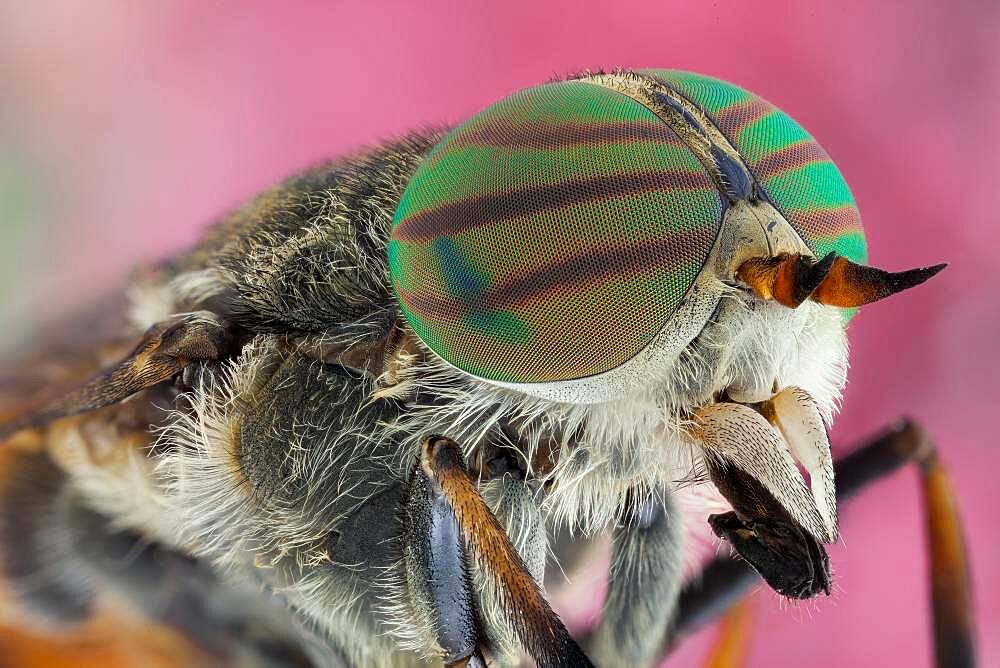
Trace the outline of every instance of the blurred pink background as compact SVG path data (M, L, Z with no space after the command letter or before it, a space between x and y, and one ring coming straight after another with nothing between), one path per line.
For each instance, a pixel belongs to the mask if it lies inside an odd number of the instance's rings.
M668 67L694 70L740 83L790 112L822 142L850 182L866 222L872 262L893 270L950 261L950 268L926 286L864 310L851 324L852 378L832 440L840 450L902 413L917 416L935 433L958 485L974 565L982 665L1000 665L1000 595L999 456L991 397L999 377L1000 296L995 287L1000 254L1000 169L1000 5L992 1L805 4L771 1L724 3L639 2L635 3L523 2L257 4L6 1L0 10L0 348L26 335L39 320L53 318L118 285L130 268L192 242L210 219L291 171L336 153L423 125L461 119L503 95L562 73L596 67ZM914 474L907 471L877 486L843 513L843 541L831 550L839 590L833 598L790 607L768 592L758 592L750 666L929 666L931 656L923 539ZM669 666L699 665L714 635L708 630L687 643Z

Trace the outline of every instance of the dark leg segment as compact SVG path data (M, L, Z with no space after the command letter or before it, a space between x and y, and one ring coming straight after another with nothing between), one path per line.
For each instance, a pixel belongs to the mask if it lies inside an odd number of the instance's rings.
M951 486L933 445L923 430L911 422L903 420L855 451L835 463L839 503L909 462L919 464L924 511L927 521L931 571L936 665L941 668L975 666L974 635L970 580L961 527ZM760 579L747 563L721 557L708 564L699 579L687 585L681 594L676 622L671 633L671 643L717 617L735 603Z
M613 549L607 596L602 613L601 623L594 637L594 657L599 665L654 666L660 654L662 641L672 620L682 581L683 551L683 535L672 499L668 496L663 499L646 498L637 500L630 496L621 523L613 532L612 541Z
M464 665L476 651L479 637L470 579L466 566L465 547L461 532L451 508L438 487L419 466L415 471L409 489L407 502L406 543L404 548L409 585L415 600L427 607L422 612L430 617L446 665Z
M466 469L458 446L451 440L440 437L429 437L424 444L420 467L437 494L446 501L468 548L480 567L497 580L511 618L511 622L525 651L532 657L540 668L590 666L590 662L549 606L536 582L526 568L503 528L482 499Z

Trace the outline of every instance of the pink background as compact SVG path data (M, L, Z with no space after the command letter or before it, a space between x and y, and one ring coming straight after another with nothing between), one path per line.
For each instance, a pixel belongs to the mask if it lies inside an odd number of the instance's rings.
M315 160L425 124L458 120L509 92L572 70L613 66L687 68L738 82L784 108L816 135L847 175L866 221L872 262L892 270L949 260L951 267L927 286L864 310L851 325L853 375L832 440L839 450L902 413L918 416L936 435L956 480L967 523L977 590L980 648L985 665L1000 665L1000 594L998 521L1000 454L993 423L1000 365L994 343L1000 330L1000 296L996 290L1000 240L997 155L1000 148L1000 5L991 1L815 4L773 1L726 3L640 2L626 9L581 2L506 2L502 7L467 2L267 4L93 2L23 0L0 6L0 346L22 337L39 318L51 318L117 285L130 267L192 242L209 219L280 177ZM914 475L907 471L871 490L843 515L843 541L831 550L839 590L833 598L789 607L768 592L758 593L751 666L930 665L929 628L922 529ZM710 631L690 641L669 665L698 665L708 648Z

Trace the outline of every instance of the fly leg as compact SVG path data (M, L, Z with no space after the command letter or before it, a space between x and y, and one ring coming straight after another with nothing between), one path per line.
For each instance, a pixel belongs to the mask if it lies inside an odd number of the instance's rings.
M935 665L941 667L970 667L975 665L974 634L970 579L961 525L951 484L934 445L923 430L912 422L904 420L835 463L838 504L907 463L915 463L919 469L930 559ZM680 596L677 618L671 633L671 643L717 617L738 602L759 580L758 574L744 561L719 557L708 564L700 576L686 586Z
M612 560L608 583L608 593L603 607L600 625L594 637L594 655L599 665L614 665L645 666L655 665L660 654L662 641L672 620L681 588L683 571L683 532L674 502L670 496L657 497L648 495L630 494L626 500L622 518L612 534Z
M419 466L415 471L409 487L406 505L406 534L403 548L407 582L418 615L432 628L437 651L447 667L482 664L479 652L480 632L475 608L471 581L466 562L466 549L460 528L448 502L430 476Z
M754 613L754 599L745 597L721 615L719 623L719 631L711 652L703 665L707 668L737 668L747 665L747 656L749 652Z
M541 668L560 666L591 666L589 661L548 604L535 580L527 569L504 529L483 500L467 470L459 446L449 439L432 435L423 442L420 464L416 467L407 504L406 558L409 585L416 599L423 601L434 626L442 657L449 666L484 665L479 647L483 639L465 556L467 552L481 570L496 582L499 597L521 646Z

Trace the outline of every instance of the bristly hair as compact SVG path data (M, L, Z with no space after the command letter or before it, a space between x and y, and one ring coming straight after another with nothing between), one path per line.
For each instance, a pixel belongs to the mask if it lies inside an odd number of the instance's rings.
M387 338L402 321L388 278L385 247L396 204L412 171L441 135L437 132L414 136L298 176L224 219L202 245L139 282L133 292L132 320L139 330L179 312L219 309L248 333L239 356L203 367L152 448L154 467L142 497L127 493L130 467L123 468L121 485L98 484L121 499L95 499L101 508L121 515L124 525L151 523L156 536L165 536L235 580L260 583L282 596L324 643L364 665L406 664L435 653L434 623L409 596L398 523L390 523L425 434L442 432L461 444L470 458L499 429L515 433L506 444L526 463L529 484L512 487L490 480L481 490L536 578L541 579L546 522L591 536L621 521L621 501L629 493L663 506L671 492L691 532L707 533L705 517L719 502L692 482L704 478L701 451L689 434L693 412L728 391L796 385L808 391L829 424L846 375L846 340L837 310L808 302L796 310L757 301L733 286L716 285L722 297L705 326L668 365L639 378L628 392L610 402L580 405L532 397L473 378L442 361L421 344L401 352L394 378L309 354L312 348L366 346ZM516 645L493 579L470 564L480 597L485 631L497 655L515 655Z

